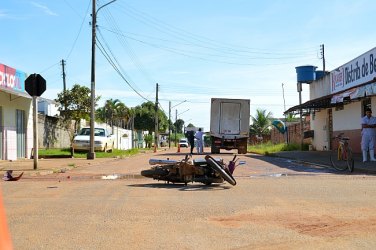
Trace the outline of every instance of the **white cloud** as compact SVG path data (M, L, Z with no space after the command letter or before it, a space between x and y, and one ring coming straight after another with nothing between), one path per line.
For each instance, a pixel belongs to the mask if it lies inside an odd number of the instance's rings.
M35 2L31 2L31 4L40 9L46 14L52 16L58 16L58 14L54 12L46 6Z

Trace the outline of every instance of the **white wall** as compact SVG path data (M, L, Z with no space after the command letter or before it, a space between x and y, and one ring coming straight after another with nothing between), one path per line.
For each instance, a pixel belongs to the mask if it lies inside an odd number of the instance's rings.
M114 127L113 131L113 135L115 138L114 144L115 148L119 149L124 150L132 149L132 131L116 127Z
M38 112L48 116L57 116L59 115L58 106L56 106L56 102L55 101L42 98L38 98Z
M361 103L360 101L344 105L344 109L336 111L334 107L332 110L333 110L333 131L339 131L348 130L361 129L361 126L360 121L362 113L361 108Z
M314 148L317 150L321 151L322 150L329 149L328 124L327 113L327 109L325 109L318 112L315 112L314 117L314 119L312 114L311 118L311 127L314 131L314 139L312 143Z
M27 158L30 158L31 152L33 145L33 139L32 106L32 99L14 95L1 91L0 92L0 106L2 106L3 115L4 137L5 143L3 143L5 152L4 157L8 160L16 160L17 156L16 148L14 149L14 140L13 136L16 132L16 111L17 109L25 111L26 141L26 151L25 153ZM7 134L9 137L8 139Z
M312 82L309 87L310 93L310 100L311 100L325 96L330 94L330 75L328 74L322 78L318 80Z

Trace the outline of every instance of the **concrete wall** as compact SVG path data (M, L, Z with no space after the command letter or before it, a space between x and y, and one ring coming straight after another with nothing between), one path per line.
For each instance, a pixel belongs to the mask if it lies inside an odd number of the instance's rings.
M46 116L42 114L38 114L38 147L43 149L54 148L69 148L71 145L71 139L73 135L73 130L69 131L63 126L59 118L56 117Z
M328 74L322 78L318 80L311 83L309 87L310 93L310 100L311 100L325 96L330 94L330 75Z

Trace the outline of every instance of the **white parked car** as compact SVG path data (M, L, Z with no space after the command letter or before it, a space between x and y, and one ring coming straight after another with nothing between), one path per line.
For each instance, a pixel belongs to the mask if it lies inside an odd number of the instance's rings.
M109 133L107 129L103 128L95 128L94 133L94 150L97 151L104 151L102 152L112 151L114 147L114 137L110 134ZM72 146L74 150L83 150L87 151L90 150L90 127L83 127L79 132L74 138Z
M185 138L183 138L179 140L179 146L182 147L187 147L188 149L188 140Z

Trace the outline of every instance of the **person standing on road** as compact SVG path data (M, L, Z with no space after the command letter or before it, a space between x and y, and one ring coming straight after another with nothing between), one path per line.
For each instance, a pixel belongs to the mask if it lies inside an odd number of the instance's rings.
M192 129L191 131L187 131L187 135L188 141L190 145L190 153L193 154L194 144L194 132Z
M200 127L196 133L195 132L195 137L197 140L197 152L200 153L198 154L203 153L203 133Z
M369 152L371 161L376 161L374 157L374 151L376 132L376 117L372 117L372 110L369 108L366 109L366 114L365 116L361 118L362 131L361 133L362 137L361 142L361 146L363 158L363 162L367 162L367 155L369 150Z

